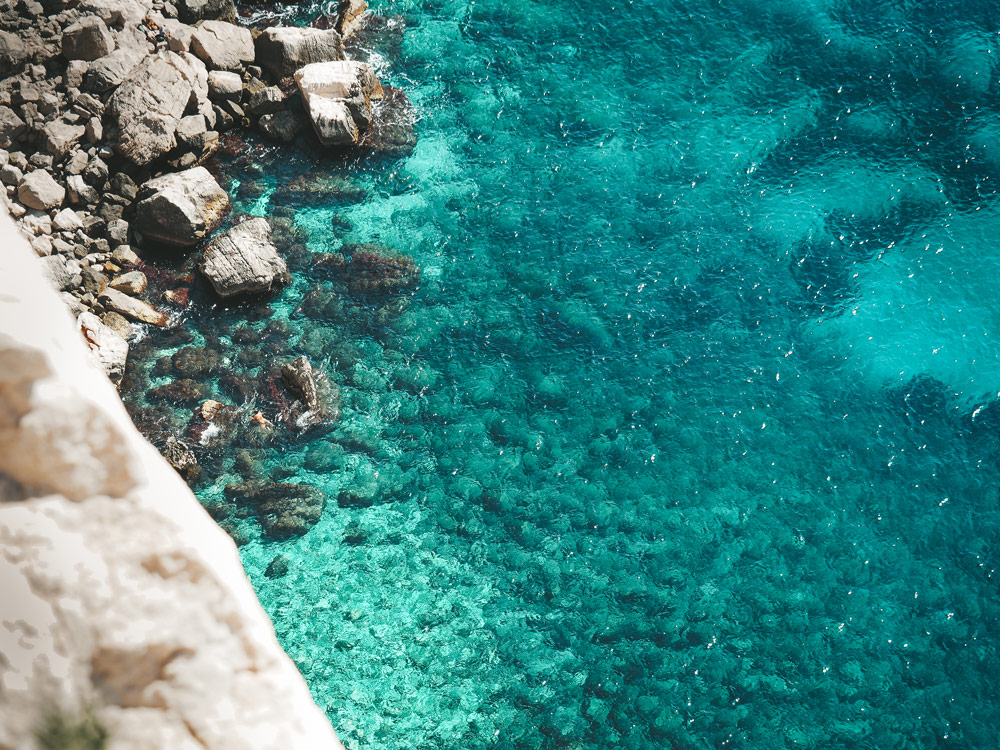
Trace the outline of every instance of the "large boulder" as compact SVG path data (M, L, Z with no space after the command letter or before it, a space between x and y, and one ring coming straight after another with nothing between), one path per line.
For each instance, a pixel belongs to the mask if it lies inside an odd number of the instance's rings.
M120 85L145 58L145 54L140 48L128 46L120 48L99 59L92 62L87 70L83 86L90 91L99 92L104 92Z
M77 320L77 324L84 339L93 356L97 362L115 384L119 384L123 376L129 349L128 343L117 333L91 312L82 312Z
M24 176L18 186L17 195L20 202L29 208L45 210L61 207L67 191L44 169L37 169Z
M175 3L180 21L187 24L192 24L200 20L211 20L236 21L236 12L234 0L179 0Z
M239 71L245 65L254 61L255 51L252 35L249 29L222 21L204 21L191 35L191 51L205 63L209 69Z
M217 227L230 205L229 197L210 173L203 167L195 167L181 172L162 175L143 184L137 197L136 216L133 227L145 237L167 244L181 247L194 245Z
M114 129L115 145L118 152L137 165L146 165L175 147L177 124L190 106L206 115L212 107L208 100L207 71L203 63L190 54L165 51L146 58L135 68L110 99L108 110Z
M219 236L206 247L199 268L212 284L218 294L223 297L269 291L276 282L286 279L288 274L286 264L271 241L270 226L265 218L254 218L240 224Z
M292 75L300 68L313 63L344 60L344 50L341 36L336 30L290 27L270 27L258 36L255 43L257 64L278 79Z
M82 60L91 61L102 57L113 51L115 47L115 39L113 34L101 18L95 15L91 15L82 18L65 29L62 38L62 55L69 60Z
M371 122L371 101L383 98L382 88L371 66L365 63L350 60L310 64L295 72L295 80L306 105L306 109L318 138L323 145L331 146L356 144Z

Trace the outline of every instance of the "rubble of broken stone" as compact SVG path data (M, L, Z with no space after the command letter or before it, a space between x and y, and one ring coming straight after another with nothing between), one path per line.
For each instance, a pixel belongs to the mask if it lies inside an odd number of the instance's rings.
M220 302L270 294L297 269L310 274L319 269L281 202L310 202L336 193L339 199L362 200L365 192L325 175L306 175L278 189L271 218L229 217L232 201L218 178L212 158L217 152L236 154L244 147L240 134L250 129L280 144L308 140L337 152L353 149L406 154L415 144L413 109L402 91L379 82L363 51L363 34L385 23L365 12L365 0L343 0L311 27L274 26L254 29L239 25L233 0L45 0L0 1L0 197L39 258L44 274L76 317L86 345L114 383L143 382L152 370L170 381L144 390L146 406L129 405L135 423L188 481L197 483L214 450L236 446L249 453L285 432L297 434L336 422L340 411L338 386L315 362L287 349L288 335L273 321L236 355L223 357L219 341L196 346L177 320L195 283L210 289ZM265 532L277 537L302 533L317 519L324 500L312 490L265 482L253 475L248 458L245 484L227 495L256 507ZM336 269L349 289L380 295L416 285L420 275L412 260L382 247L348 248ZM139 334L152 325L182 347L167 362L142 362L149 347ZM186 274L162 267L156 258L172 254L197 256ZM262 380L242 375L240 367L271 367ZM188 412L186 425L164 415L179 408ZM221 394L205 385L208 375L217 379ZM227 372L220 363L232 360L238 366Z

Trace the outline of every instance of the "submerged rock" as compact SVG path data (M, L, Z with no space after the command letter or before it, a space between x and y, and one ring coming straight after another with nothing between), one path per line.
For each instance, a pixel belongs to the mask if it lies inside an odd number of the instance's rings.
M393 253L390 249L374 244L344 245L343 252L351 254L346 267L347 284L350 290L355 292L380 294L395 292L415 288L420 282L420 271L412 257Z
M287 279L287 267L271 241L270 226L265 218L254 218L240 224L219 236L208 245L198 267L212 284L218 294L224 298L242 294L268 292L274 284Z
M191 379L184 378L152 389L146 394L150 402L160 402L175 406L192 406L208 398L208 387Z
M171 435L167 440L163 449L162 454L173 468L186 479L191 480L195 479L201 474L197 458L193 452L187 445Z
M294 483L268 483L261 485L249 483L226 486L226 496L248 504L250 512L258 517L266 535L275 539L284 539L303 535L319 521L325 504L325 494L319 489L311 485Z
M310 64L344 59L343 43L340 34L334 29L327 30L293 27L272 27L265 30L257 38L255 43L257 63L277 80L292 75L299 69Z
M210 173L203 167L195 167L178 173L166 174L148 181L140 189L133 227L146 237L166 244L178 246L190 246L195 244L218 226L230 205L229 197Z

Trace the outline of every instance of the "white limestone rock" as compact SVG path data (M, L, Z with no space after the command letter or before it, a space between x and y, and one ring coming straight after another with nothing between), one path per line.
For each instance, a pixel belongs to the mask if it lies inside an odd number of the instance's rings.
M302 67L314 63L341 60L345 59L342 39L339 33L333 29L323 30L310 28L290 27L270 27L259 35L255 42L257 64L277 78L282 78L293 74Z
M169 321L167 315L158 310L151 305L113 288L108 287L101 292L98 299L107 309L134 320L162 327L166 326Z
M355 60L309 64L295 73L295 80L305 103L306 109L318 138L323 145L331 146L355 145L371 122L371 101L383 98L382 87L370 65Z
M286 279L288 275L286 264L271 241L270 226L265 218L255 218L244 222L218 236L206 247L198 268L210 281L218 294L224 298L244 294L268 292L275 283Z
M203 167L195 167L179 172L162 175L143 184L137 197L136 216L133 227L145 237L170 245L183 247L194 245L217 227L230 205L229 197L209 172Z
M271 750L275 748L343 749L290 659L280 650L272 627L245 578L234 543L209 517L179 476L135 430L112 385L91 359L85 340L57 296L42 279L36 261L8 218L0 218L0 405L0 551L0 748L34 748L34 733L43 714L53 708L72 713L88 705L110 733L108 750Z
M191 51L204 62L209 69L236 71L241 70L245 65L254 61L255 52L253 39L249 29L222 21L205 21L192 32L191 39Z
M175 147L177 125L191 101L197 102L199 111L204 113L212 108L208 100L207 71L203 63L191 54L164 51L144 59L115 92L109 101L108 112L114 128L114 144L117 152L137 165L146 165Z
M17 194L19 202L30 208L41 210L47 210L61 207L67 191L44 169L37 169L23 176L18 186Z

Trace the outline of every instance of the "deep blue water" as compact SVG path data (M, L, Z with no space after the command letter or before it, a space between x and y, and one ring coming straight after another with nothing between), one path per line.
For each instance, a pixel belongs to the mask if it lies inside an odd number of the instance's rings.
M335 428L284 439L253 454L263 475L321 486L328 498L320 522L301 538L278 542L263 537L252 518L237 522L245 566L286 647L349 748L997 748L1000 603L997 596L1000 280L1000 5L993 2L478 0L378 0L373 9L406 22L400 48L375 45L380 76L407 92L420 117L412 156L333 159L306 145L280 150L252 140L249 152L219 160L244 212L275 215L275 190L302 173L321 172L364 192L291 208L309 252L336 252L344 242L375 242L413 256L422 274L413 293L374 301L303 272L271 302L275 320L287 321L256 371L231 334L242 320L268 324L257 308L195 304L185 322L221 348L227 368L262 378L270 360L306 352L340 386L344 413ZM198 493L209 506L245 474L227 453ZM283 578L263 574L277 554L290 563Z

